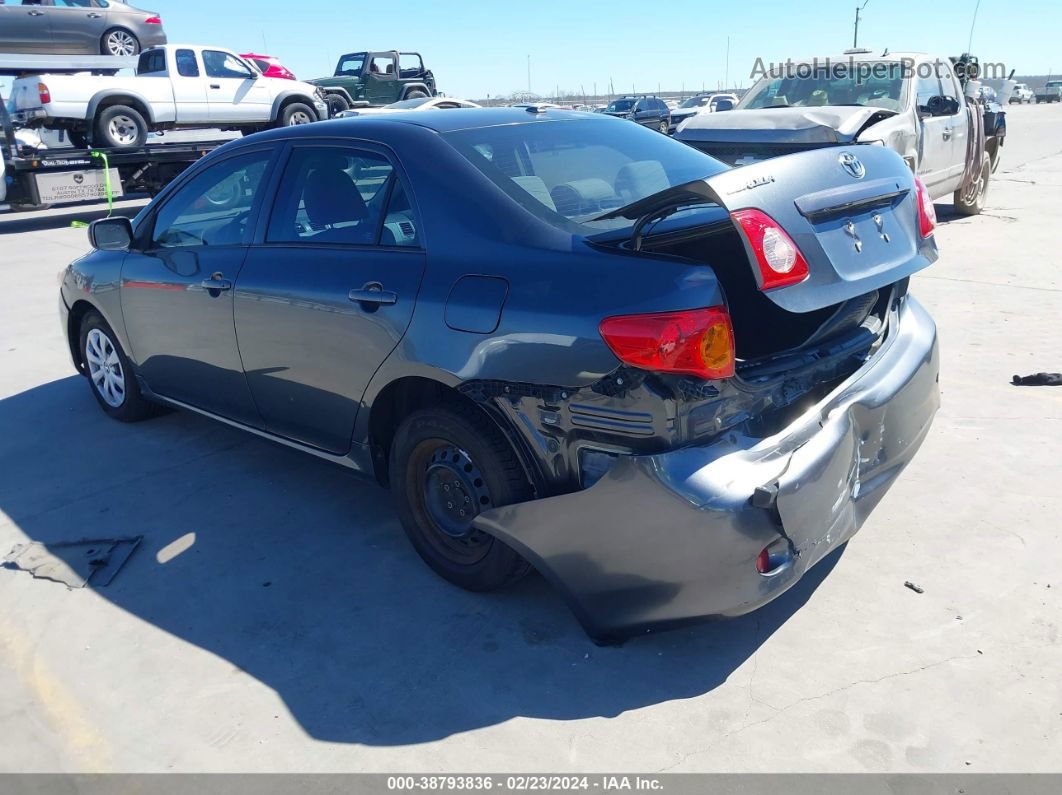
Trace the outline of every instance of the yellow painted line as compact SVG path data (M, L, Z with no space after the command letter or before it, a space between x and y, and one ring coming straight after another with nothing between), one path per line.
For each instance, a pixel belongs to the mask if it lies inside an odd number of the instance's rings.
M0 615L0 654L11 670L15 671L44 713L49 723L63 739L67 749L78 761L82 771L96 773L111 770L111 755L105 742L74 693L63 680L52 672L45 661L35 650L31 640Z

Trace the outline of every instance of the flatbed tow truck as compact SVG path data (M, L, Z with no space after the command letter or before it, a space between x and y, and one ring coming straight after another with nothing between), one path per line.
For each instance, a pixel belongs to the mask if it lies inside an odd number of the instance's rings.
M229 139L187 142L151 143L138 149L31 148L19 143L4 95L0 94L0 210L19 211L42 209L55 205L114 199L133 193L153 195L190 165ZM123 68L135 68L136 59L110 56L42 55L0 54L0 76L22 77L36 74L90 72L98 74L113 74Z

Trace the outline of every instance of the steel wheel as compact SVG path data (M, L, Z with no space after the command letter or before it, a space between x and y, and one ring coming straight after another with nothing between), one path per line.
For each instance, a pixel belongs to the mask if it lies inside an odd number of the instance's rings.
M85 348L85 356L90 378L99 395L107 405L118 409L126 400L126 387L124 373L117 349L112 340L99 328L93 328L87 334Z
M658 127L659 131L664 134L668 134L669 125L667 121L661 121Z
M138 53L138 43L135 37L125 31L119 30L109 32L105 39L105 47L110 55L124 57L132 56Z
M487 555L493 541L492 537L472 527L472 519L482 511L491 508L493 504L482 473L466 451L440 439L429 439L421 443L414 452L417 470L415 487L417 491L417 509L427 521L430 531L424 534L425 540L440 554L452 562L465 565L477 563Z
M139 128L135 120L128 116L123 114L119 114L110 119L108 123L108 133L111 139L121 146L129 146L135 144L139 137Z
M316 120L312 118L305 111L297 110L292 113L288 121L288 126L293 126L303 124L307 124Z

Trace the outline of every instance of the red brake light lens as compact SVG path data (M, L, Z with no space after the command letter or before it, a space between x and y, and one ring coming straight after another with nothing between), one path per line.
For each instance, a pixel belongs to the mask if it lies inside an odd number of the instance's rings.
M783 228L768 215L757 209L744 209L731 213L731 217L741 229L755 254L761 277L760 289L765 290L797 284L807 278L809 273L807 262L798 248Z
M51 102L50 90L47 85L40 81L38 84L39 99L41 104L47 104Z
M917 176L915 180L918 197L918 206L919 228L920 234L922 238L926 238L934 232L937 222L935 207L925 184Z
M160 16L151 16L144 20L145 24L162 25L162 21Z
M605 318L599 325L600 334L614 354L624 363L643 369L659 372L691 375L706 379L720 379L733 376L735 367L735 350L732 324L727 309L721 305L709 308L658 313L620 316Z

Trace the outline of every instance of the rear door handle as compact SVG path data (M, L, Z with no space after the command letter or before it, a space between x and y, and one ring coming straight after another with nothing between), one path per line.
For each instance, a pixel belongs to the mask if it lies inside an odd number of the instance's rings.
M30 16L38 17L40 16L44 16L44 13L39 11L34 10L28 12L29 17Z
M88 14L87 13L87 17L91 19L97 19L102 17L102 15L93 12Z
M204 279L201 283L201 287L213 291L224 291L232 288L232 282L228 280L219 278L212 278L208 279Z
M364 304L381 305L392 305L396 303L398 298L397 294L391 291L383 290L382 284L378 282L369 282L359 289L353 289L347 294L350 301Z

